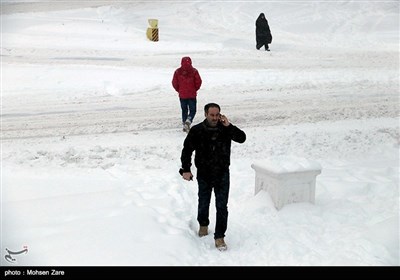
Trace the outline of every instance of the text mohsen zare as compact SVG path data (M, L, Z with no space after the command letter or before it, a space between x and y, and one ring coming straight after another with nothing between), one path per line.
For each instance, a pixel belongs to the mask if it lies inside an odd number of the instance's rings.
M48 270L32 270L28 269L27 271L27 275L65 275L63 271L52 269L50 271Z

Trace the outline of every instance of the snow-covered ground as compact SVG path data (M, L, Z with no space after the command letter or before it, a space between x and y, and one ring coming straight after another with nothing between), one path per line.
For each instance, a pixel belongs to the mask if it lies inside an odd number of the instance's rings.
M269 2L237 1L196 2L184 1L51 1L2 1L1 36L1 265L158 265L187 266L244 265L248 266L315 265L399 265L399 1L273 1ZM203 106L210 101L219 103L224 114L247 134L246 143L232 145L231 180L228 228L225 239L229 248L226 252L216 251L213 240L215 217L214 201L210 207L211 234L202 238L197 237L197 183L183 181L178 172L184 134L181 130L179 101L171 85L172 75L182 56L191 57L203 80L195 123L203 120ZM317 161L322 167L322 173L317 177L315 204L295 203L276 211L268 193L262 191L254 196L255 174L251 166L254 161L279 156L301 157ZM254 22L261 11L267 15L273 36L272 52L257 51L255 47ZM149 18L159 19L160 42L151 42L145 37ZM14 255L15 263L6 261L6 249L16 252L26 248L28 253Z

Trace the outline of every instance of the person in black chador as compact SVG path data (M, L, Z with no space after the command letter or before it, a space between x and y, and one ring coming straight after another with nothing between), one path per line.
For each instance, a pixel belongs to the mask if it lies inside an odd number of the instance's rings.
M195 154L194 162L197 168L198 194L198 212L197 219L199 223L199 230L198 235L201 237L208 235L209 217L209 209L212 192L214 189L216 212L216 220L214 236L216 248L220 250L226 250L227 246L224 239L227 228L228 214L228 207L227 209L230 181L230 174L229 170L231 150L231 142L243 143L246 139L246 133L231 123L226 116L220 113L220 106L215 103L209 103L204 107L205 117L204 121L192 127L184 141L181 157L182 168L179 171L184 179L190 181L193 177L191 170L191 158L194 150Z
M257 19L256 22L256 47L258 51L262 46L265 46L265 51L270 51L268 44L272 43L272 37L269 25L267 20L265 17L264 13L261 13Z

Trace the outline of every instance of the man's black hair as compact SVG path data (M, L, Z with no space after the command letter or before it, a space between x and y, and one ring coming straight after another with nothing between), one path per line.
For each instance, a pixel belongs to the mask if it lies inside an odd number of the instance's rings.
M218 104L214 103L209 103L205 105L204 108L205 113L208 113L209 108L213 108L212 107L218 108L219 111L221 111L220 106Z

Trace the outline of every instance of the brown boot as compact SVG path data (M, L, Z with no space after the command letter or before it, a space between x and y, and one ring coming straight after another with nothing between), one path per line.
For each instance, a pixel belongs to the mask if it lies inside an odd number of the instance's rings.
M208 226L200 226L198 234L200 238L201 237L208 235Z
M218 250L223 251L227 250L227 246L225 242L224 243L224 238L217 238L219 239L215 239L215 245Z

